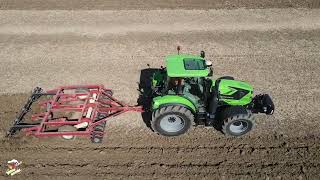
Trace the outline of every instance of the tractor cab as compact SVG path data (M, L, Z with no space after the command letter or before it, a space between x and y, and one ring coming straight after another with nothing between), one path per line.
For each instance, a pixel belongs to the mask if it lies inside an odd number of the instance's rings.
M165 60L166 64L166 68L162 68L162 70L154 74L153 81L153 85L155 92L159 95L175 95L182 96L192 102L198 108L205 105L207 98L208 91L209 91L212 84L211 78L207 78L212 76L211 62L204 59L204 53L202 53L202 56L186 55L173 55L167 56Z
M172 56L168 56L166 59L167 71L168 80L169 84L173 85L173 92L168 85L168 94L175 94L183 96L194 103L198 107L203 106L206 101L206 95L208 92L204 90L210 88L210 86L206 88L206 82L212 82L206 77L212 76L212 71L211 66L212 64L205 60L204 57L189 55L176 55Z

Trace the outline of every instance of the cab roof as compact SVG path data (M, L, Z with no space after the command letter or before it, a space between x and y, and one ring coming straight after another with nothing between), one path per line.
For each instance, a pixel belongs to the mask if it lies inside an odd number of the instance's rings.
M187 55L179 54L181 55L170 55L166 57L166 61L167 73L169 77L204 77L208 76L209 72L210 72L208 67L206 66L205 61L202 57L198 56L190 55L185 54Z

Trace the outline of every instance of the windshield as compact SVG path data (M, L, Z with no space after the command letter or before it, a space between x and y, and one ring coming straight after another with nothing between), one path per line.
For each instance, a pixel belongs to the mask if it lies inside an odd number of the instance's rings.
M201 59L196 59L186 58L182 61L184 62L184 66L185 70L202 70L206 69L205 61Z

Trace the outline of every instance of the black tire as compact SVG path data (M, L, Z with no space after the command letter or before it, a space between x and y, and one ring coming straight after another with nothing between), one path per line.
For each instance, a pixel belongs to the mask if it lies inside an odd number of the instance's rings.
M185 133L189 130L191 126L194 121L194 116L191 111L186 108L182 106L176 105L165 106L153 112L151 124L152 129L157 133L164 136L177 136L181 135ZM171 125L172 122L172 127Z
M227 107L222 113L223 120L222 125L222 130L225 135L230 136L241 136L251 131L253 127L253 115L249 109L248 111L245 107L239 106L230 106L232 107Z

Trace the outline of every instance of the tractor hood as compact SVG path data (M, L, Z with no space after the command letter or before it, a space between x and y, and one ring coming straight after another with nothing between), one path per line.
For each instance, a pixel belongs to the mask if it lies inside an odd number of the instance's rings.
M252 101L253 95L253 87L249 84L245 82L241 81L234 80L222 79L219 84L219 91L220 99L230 105L244 105L248 104Z

